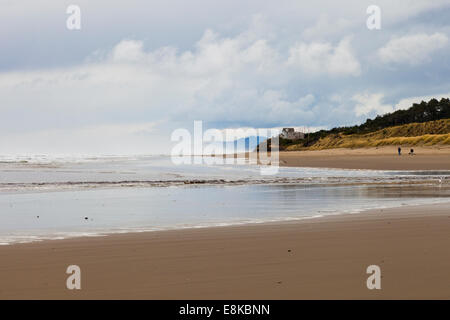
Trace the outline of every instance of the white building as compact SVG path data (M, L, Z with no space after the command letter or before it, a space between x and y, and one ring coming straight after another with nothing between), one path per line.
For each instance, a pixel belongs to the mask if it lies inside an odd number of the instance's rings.
M280 137L286 139L295 140L304 139L304 135L305 136L303 132L298 132L293 128L283 128L282 133L281 131Z

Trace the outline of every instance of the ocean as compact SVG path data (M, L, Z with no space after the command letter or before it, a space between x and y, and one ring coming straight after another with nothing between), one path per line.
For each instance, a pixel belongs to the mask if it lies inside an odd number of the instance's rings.
M169 156L103 156L53 157L42 156L0 157L0 244L5 245L16 243L84 236L98 236L114 233L137 232L189 228L195 228L306 219L345 213L357 213L368 209L385 208L450 201L450 171L398 171L348 170L309 168L279 168L277 175L261 176L259 166L250 163L219 165L191 164L174 165Z

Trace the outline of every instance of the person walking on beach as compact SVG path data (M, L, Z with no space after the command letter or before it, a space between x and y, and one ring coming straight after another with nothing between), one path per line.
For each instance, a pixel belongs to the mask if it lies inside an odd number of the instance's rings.
M398 154L400 157L401 153L401 147L398 147Z

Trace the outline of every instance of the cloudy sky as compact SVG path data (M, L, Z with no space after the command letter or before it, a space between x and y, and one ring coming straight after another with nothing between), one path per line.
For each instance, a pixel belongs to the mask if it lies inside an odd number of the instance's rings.
M369 117L409 106L413 102L434 97L450 96L450 0L430 0L367 1L361 0L271 1L249 0L245 1L171 0L160 1L16 0L0 0L0 154L115 154L168 153L171 147L170 134L176 128L192 129L194 120L203 120L205 128L266 128L292 126L315 128L357 124ZM81 30L70 30L66 27L67 7L73 3L81 8ZM371 4L381 7L381 30L369 30L366 25L367 9Z

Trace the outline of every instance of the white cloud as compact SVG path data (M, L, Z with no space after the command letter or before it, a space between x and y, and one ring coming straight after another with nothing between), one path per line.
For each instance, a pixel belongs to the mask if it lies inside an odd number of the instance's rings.
M111 53L111 59L117 62L125 62L142 61L145 56L143 50L143 42L141 41L128 40L124 40L117 44L114 48Z
M357 94L352 97L352 101L353 100L357 102L355 106L354 110L357 116L364 116L368 115L374 111L375 113L380 115L394 111L392 105L382 103L384 96L383 94L379 93L372 94L368 93L364 93L362 94Z
M339 42L337 46L333 46L331 43L325 42L299 43L290 49L288 61L288 65L299 69L307 73L316 75L325 74L334 76L341 75L346 76L344 75L358 76L361 72L361 67L359 62L355 56L351 47L351 40L347 37Z
M434 98L438 100L442 99L443 98L448 98L450 97L450 93L446 93L448 94L440 94L425 96L418 96L401 99L395 106L396 111L397 110L402 109L406 109L410 108L413 104L414 103L419 103L422 101L428 102L430 100Z
M1 105L0 132L25 148L41 146L43 151L53 147L58 150L64 150L68 147L78 151L83 146L90 150L97 150L96 145L114 149L118 141L132 150L138 141L145 147L151 143L150 134L145 136L147 140L137 139L134 130L140 128L139 123L165 123L166 132L181 124L185 126L197 119L211 122L254 123L264 124L293 122L297 118L299 125L313 119L313 114L309 109L315 101L313 94L288 95L283 89L297 73L288 68L279 50L271 46L268 40L244 33L233 37L222 37L208 29L192 50L181 51L173 47L164 47L146 51L142 41L122 40L101 58L74 66L55 69L5 72L0 73L0 87Z
M326 14L321 14L319 18L316 23L312 26L305 29L302 34L306 39L314 39L337 35L340 34L346 30L352 25L351 21L345 18L340 17L340 18L331 17L330 15Z
M155 139L151 140L149 138L156 135L164 134L168 137L168 133L161 131L161 128L157 128L158 123L154 122L147 123L103 124L85 126L74 128L64 128L44 129L31 132L19 133L6 133L0 141L0 149L9 154L49 154L70 155L78 153L94 155L115 154L148 154L157 152L162 153L166 150L166 145L170 142L167 137L164 141L164 136L157 136L161 143L155 144Z
M361 94L357 94L352 97L352 100L356 102L354 109L355 113L358 117L361 116L366 116L370 114L381 115L393 112L397 110L402 110L409 109L415 103L419 103L422 101L428 102L430 100L434 98L439 100L442 98L450 98L450 93L446 94L439 94L427 96L417 96L404 98L400 100L395 104L389 104L383 103L384 94L380 93L368 93L366 92Z
M291 121L296 116L306 116L309 111L305 109L315 101L314 96L309 93L288 96L282 89L294 78L299 74L291 65L298 63L310 73L323 74L324 68L327 74L335 76L359 73L359 65L350 51L349 40L344 38L335 48L329 44L313 44L293 48L288 62L286 55L270 45L269 41L243 33L233 37L222 37L208 29L197 43L194 50L180 51L172 46L145 51L143 42L134 40L122 40L103 59L71 67L45 70L6 72L0 74L0 94L3 102L0 107L4 111L43 114L50 111L65 115L59 119L74 124L84 125L86 120L94 119L108 113L121 112L129 115L144 113L148 120L161 119L171 120L175 117L198 118L210 121L239 121L270 116L269 120ZM43 128L52 127L54 116L48 116L40 124Z
M378 54L381 60L385 63L403 63L413 65L415 65L430 61L432 53L446 46L448 42L448 36L442 33L435 33L430 35L423 33L418 34L408 35L405 36L393 38L384 46L378 50Z

